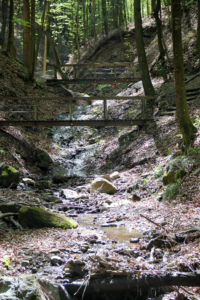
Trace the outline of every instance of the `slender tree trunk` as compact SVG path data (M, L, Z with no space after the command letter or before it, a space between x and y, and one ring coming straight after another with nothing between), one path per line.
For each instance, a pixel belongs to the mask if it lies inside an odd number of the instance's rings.
M164 61L165 51L163 47L162 40L162 23L160 18L159 17L159 12L161 9L161 1L159 0L157 0L157 4L154 10L154 15L156 22L157 27L158 43L160 55L159 59L160 58L162 62Z
M134 11L135 27L136 43L138 56L140 73L143 83L145 94L149 96L154 96L155 92L150 78L146 56L144 45L142 28L141 11L140 4L140 0L135 0L134 3Z
M32 81L33 81L34 77L35 61L35 0L31 0L31 48L30 61L29 76L29 80Z
M172 0L172 25L173 47L174 59L175 81L175 89L176 109L177 119L185 144L185 153L189 145L194 138L194 134L197 130L193 124L190 118L189 113L186 97L185 78L184 66L183 57L182 40L181 29L181 9L180 0Z
M91 10L92 18L91 32L91 36L96 38L96 34L95 23L95 7L96 3L95 5L95 0L92 0L92 12Z
M3 49L5 45L5 41L6 25L7 18L8 6L8 0L3 0L2 3L2 28L1 32L2 42Z
M46 4L46 0L44 2L44 4L43 13L41 19L41 26L39 32L37 41L37 45L35 55L35 68L37 64L37 58L39 50L40 41L42 36L44 23L45 12Z
M79 6L80 0L78 0L77 7L77 14L76 18L77 22L76 27L76 38L77 50L78 60L80 60L80 56L79 41L78 29L79 25Z
M49 29L49 17L50 5L50 1L47 1L46 6L45 23L45 27L46 33ZM46 68L47 52L47 35L45 35L45 39L44 54L43 72L43 74L46 74Z
M24 64L27 69L31 68L30 67L30 62L31 44L31 36L30 19L30 13L29 0L23 0L23 18L26 23L26 24L24 27Z
M16 57L16 50L14 44L14 24L13 20L14 12L14 1L12 0L10 0L10 4L9 19L9 23L8 36L7 51L11 53L13 57Z
M85 0L82 0L83 14L83 41L82 42L84 46L86 43L86 27L85 12Z
M105 34L108 35L108 26L107 13L106 0L102 0L102 10L103 22L104 26Z
M197 40L198 48L199 60L200 62L200 1L198 1L198 20L197 35Z

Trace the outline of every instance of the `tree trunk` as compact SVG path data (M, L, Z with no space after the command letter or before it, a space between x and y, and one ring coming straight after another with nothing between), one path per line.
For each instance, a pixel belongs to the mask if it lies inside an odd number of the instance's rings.
M31 48L30 61L29 76L29 80L32 81L33 81L34 77L35 61L35 0L31 0Z
M14 24L13 20L14 12L14 1L12 0L10 0L10 6L9 19L9 23L8 38L7 51L11 53L13 57L16 57L16 50L14 44Z
M142 80L144 89L146 95L150 96L154 96L155 92L150 78L146 56L144 45L142 27L141 13L140 4L140 0L135 0L134 3L134 10L135 26L135 30L136 42L138 57L139 63L139 67Z
M186 97L185 78L184 68L183 55L182 43L181 26L181 9L180 0L172 0L172 25L173 47L174 59L175 81L175 90L176 108L177 120L184 140L185 146L185 153L189 145L194 138L194 134L197 130L193 124L190 118L189 113Z
M96 24L95 19L95 0L92 0L92 12L91 10L92 17L91 32L91 36L96 38L96 35L95 22Z
M157 4L154 10L154 15L156 22L157 27L158 43L160 55L159 59L160 58L163 63L164 60L165 52L162 42L162 23L160 18L159 17L159 12L161 9L161 1L159 0L157 0Z
M198 1L198 20L197 35L197 40L198 48L199 60L200 62L200 1Z
M78 29L79 25L79 6L80 0L78 0L77 7L77 14L76 18L77 20L76 24L77 22L76 27L76 38L77 50L78 60L80 60L80 56L79 41Z
M43 31L44 21L45 14L46 0L44 1L44 5L43 12L41 19L41 26L39 32L37 41L37 45L35 55L35 68L37 64L37 58L39 50L39 46Z
M30 62L31 44L31 36L30 19L30 13L29 0L23 0L23 18L26 23L26 24L24 27L24 64L27 69L31 68L30 67Z
M104 26L105 34L108 35L108 26L107 13L106 0L102 0L102 10L103 22Z
M47 1L46 5L45 14L45 31L48 32L49 28L49 17L50 5L50 1ZM46 67L47 51L47 35L45 35L45 39L44 54L44 59L43 70L43 74L46 74Z
M157 274L144 274L146 275L141 274L133 275L129 277L113 278L107 278L96 280L90 280L87 284L82 281L73 282L65 284L64 285L66 289L70 295L74 295L75 292L78 296L84 294L85 298L95 295L98 291L98 295L104 293L114 293L123 292L138 291L138 289L145 290L150 287L154 287L171 286L175 285L180 286L200 286L200 274L196 273L197 272L191 273L181 273L177 272L171 273L162 273Z
M3 0L2 3L2 27L1 31L2 45L4 49L5 44L5 40L6 24L7 19L8 5L8 0Z
M84 46L86 43L86 27L85 12L85 0L82 0L83 14L83 41L82 42Z

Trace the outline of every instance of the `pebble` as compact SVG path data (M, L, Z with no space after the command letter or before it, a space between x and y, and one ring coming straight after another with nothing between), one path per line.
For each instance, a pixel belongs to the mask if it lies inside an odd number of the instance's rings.
M56 254L61 252L57 249L55 248L54 248L49 252L52 254Z
M26 267L30 265L28 264L30 264L28 260L22 260L21 265L21 266Z
M63 261L61 257L57 256L53 256L50 258L51 262L52 267L53 266L62 265L63 263Z

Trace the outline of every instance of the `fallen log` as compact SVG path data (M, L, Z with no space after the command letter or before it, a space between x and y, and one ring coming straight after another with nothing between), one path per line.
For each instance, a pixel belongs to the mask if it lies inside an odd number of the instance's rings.
M85 297L91 295L98 291L98 293L112 293L129 291L133 291L139 288L143 288L143 289L151 287L172 286L172 285L179 286L200 286L200 272L183 273L175 272L173 273L169 273L147 274L138 274L131 277L111 278L106 278L108 279L103 278L98 280L92 280L88 282L83 280L73 282L69 283L65 283L64 286L69 294L74 295L72 294L80 295L84 293Z

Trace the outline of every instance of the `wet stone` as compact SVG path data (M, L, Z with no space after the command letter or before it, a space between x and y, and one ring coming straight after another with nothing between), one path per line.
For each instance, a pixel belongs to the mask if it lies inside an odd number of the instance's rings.
M30 265L28 264L30 264L28 260L22 260L21 265L22 267L26 267Z
M57 256L53 256L50 258L51 262L52 267L53 266L62 265L63 263L63 261L61 257Z
M104 223L106 224L101 224L101 227L116 227L119 225L116 223Z
M61 252L57 249L55 248L51 250L50 253L53 254L57 254Z
M138 243L139 241L139 239L137 238L131 238L130 241L130 243Z

